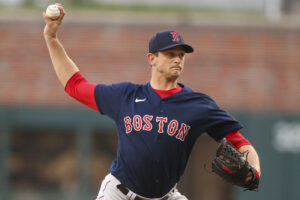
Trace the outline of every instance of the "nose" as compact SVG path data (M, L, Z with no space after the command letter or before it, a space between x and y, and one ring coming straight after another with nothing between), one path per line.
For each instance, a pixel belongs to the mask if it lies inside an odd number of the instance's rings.
M183 58L181 56L177 55L174 59L174 60L176 63L180 63L181 62Z

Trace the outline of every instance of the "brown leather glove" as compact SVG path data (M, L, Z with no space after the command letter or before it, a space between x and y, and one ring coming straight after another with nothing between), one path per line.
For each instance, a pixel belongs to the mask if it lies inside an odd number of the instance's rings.
M219 145L217 149L216 156L212 162L212 171L217 174L226 181L234 185L245 188L248 190L254 190L258 188L260 178L257 172L249 163L244 157L244 154L247 152L242 153L235 148L228 140L224 138ZM249 179L249 175L251 176L252 173L252 178Z

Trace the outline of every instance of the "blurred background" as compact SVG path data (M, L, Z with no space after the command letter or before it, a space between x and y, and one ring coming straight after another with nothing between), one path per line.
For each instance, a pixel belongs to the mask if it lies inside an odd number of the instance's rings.
M67 14L60 30L59 37L69 55L79 67L83 75L92 82L108 84L123 81L142 83L148 82L150 75L150 69L146 58L149 38L159 30L173 29L183 34L186 42L194 47L195 52L186 58L186 67L180 81L197 91L205 93L213 97L222 108L228 111L246 127L241 131L252 143L260 155L262 171L261 184L258 192L251 192L229 185L204 169L204 165L210 166L217 144L205 134L198 139L179 187L180 191L192 200L298 200L300 195L299 185L300 143L300 0L294 0L142 0L56 0L64 5ZM117 139L115 125L110 119L82 105L71 98L65 93L54 72L43 38L44 23L42 13L48 5L56 1L34 0L0 0L0 200L72 200L95 199L102 180L109 171L110 165L116 154Z

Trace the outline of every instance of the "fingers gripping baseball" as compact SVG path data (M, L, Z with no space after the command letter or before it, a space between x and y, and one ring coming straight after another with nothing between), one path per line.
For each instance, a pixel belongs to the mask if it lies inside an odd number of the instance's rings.
M65 11L62 5L58 3L55 4L59 10L60 14L57 18L52 18L45 13L47 12L43 12L43 16L46 23L46 25L44 29L44 35L45 37L56 38L58 30L60 26L65 15Z

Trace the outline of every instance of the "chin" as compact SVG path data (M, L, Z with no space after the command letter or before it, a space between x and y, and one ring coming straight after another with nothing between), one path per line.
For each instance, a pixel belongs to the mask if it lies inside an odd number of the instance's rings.
M170 79L175 79L179 78L179 77L181 73L179 72L177 73L173 73L170 75Z

